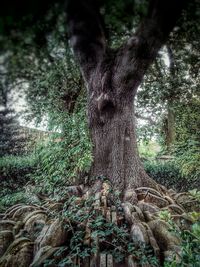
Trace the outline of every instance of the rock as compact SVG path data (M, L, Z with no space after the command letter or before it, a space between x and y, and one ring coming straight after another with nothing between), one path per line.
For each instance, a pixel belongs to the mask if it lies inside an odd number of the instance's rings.
M18 205L14 205L16 206L11 207L9 211L6 211L5 215L4 215L3 219L9 219L13 220L13 218L12 217L15 211L23 205L19 204Z
M66 231L64 222L58 219L54 219L50 224L44 226L40 234L36 240L35 243L35 250L37 251L42 247L46 246L57 247L62 245L66 242L67 238L67 229Z
M24 224L22 221L17 221L13 229L15 235L17 235L22 228L23 228Z
M1 221L0 222L0 231L8 230L12 231L14 226L15 226L15 222L11 220L3 220Z
M150 227L157 242L161 251L164 251L171 250L171 248L175 245L179 245L180 243L180 241L178 237L171 231L170 230L170 225L164 221L158 219L156 220L155 220L148 222L149 227Z
M138 202L137 194L136 194L135 190L129 189L127 190L126 191L124 197L124 202L130 202L132 204L137 204Z
M52 246L45 246L41 248L40 248L38 252L36 254L34 258L32 263L31 263L30 267L36 267L43 266L44 261L50 258L59 248L55 247L55 248L50 247Z
M133 220L132 212L133 210L133 206L132 204L128 202L124 202L123 204L122 202L122 206L124 213L126 221L130 224L128 225L132 225L134 221Z
M41 209L38 210L35 210L29 213L28 214L28 215L24 218L23 223L26 224L28 220L36 215L42 215L40 216L46 218L47 217L46 213L47 212Z
M137 223L132 225L130 234L133 241L133 242L137 244L138 243L143 243L148 244L149 242L149 240L147 232L145 228L142 224L143 223Z
M143 221L145 220L144 217L143 213L140 208L141 207L139 207L135 205L133 205L133 208L136 213L137 213L140 220Z
M171 204L176 204L174 200L173 201L172 197L166 195L165 197L164 195L164 199L165 199Z
M3 255L11 243L13 242L14 238L13 232L9 230L3 230L5 231L1 231L0 234L0 258Z
M150 193L142 193L138 194L138 199L141 200L142 200L147 203L151 203L160 208L161 208L165 207L169 205L169 202L165 199L162 197L157 196Z
M181 252L180 247L176 246L174 246L170 249L172 250L168 250L164 252L164 256L165 260L170 262L175 260L177 265L179 263L180 265L181 259Z
M179 214L179 215L184 213L184 210L179 206L175 204L172 204L167 207L167 208L170 212L172 214Z
M29 212L34 210L38 208L35 206L27 205L27 206L25 205L23 206L22 206L16 209L12 216L13 219L16 220L23 220Z
M32 242L27 238L18 238L20 239L16 239L8 248L6 252L3 256L0 261L0 266L3 267L29 267L32 261L33 257L33 242Z
M153 204L148 203L141 201L140 200L138 204L139 208L143 211L141 212L147 211L151 213L152 214L159 212L159 208Z
M18 209L20 207L24 205L22 204L18 204L14 205L7 209L5 213L5 217L7 218L13 215L14 211Z
M31 237L35 239L41 231L45 224L47 219L47 215L45 211L39 210L35 211L34 211L27 216L24 220L24 230L25 230L29 233Z
M157 217L152 213L148 211L143 211L143 214L146 222L148 222L156 219Z
M142 187L135 189L136 193L139 194L146 194L150 193L159 197L162 197L162 194L156 190L152 188L145 187Z
M63 203L57 202L56 203L52 203L48 206L48 210L49 209L54 212L58 212L62 210L63 208Z

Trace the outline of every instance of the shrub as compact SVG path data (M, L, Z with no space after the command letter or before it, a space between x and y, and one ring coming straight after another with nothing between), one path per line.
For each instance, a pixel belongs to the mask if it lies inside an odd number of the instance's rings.
M151 161L147 161L143 163L146 171L149 175L151 177L157 182L167 187L168 188L172 188L179 191L186 191L190 189L197 187L197 189L200 185L198 180L194 180L192 177L188 176L183 176L183 175L179 166L176 162L176 161L161 162Z
M31 177L36 170L38 164L38 160L36 156L32 154L32 155L20 157L18 156L6 156L0 158L0 184L1 188L0 195L0 212L8 207L20 202L24 202L27 201L24 190L23 186L29 181L30 181Z
M11 184L10 185L11 187L16 186L12 183L14 182L18 187L20 184L24 184L27 180L27 177L36 170L38 161L36 156L32 154L33 155L23 156L24 157L11 156L1 157L0 160L0 179L1 183Z
M8 191L5 188L4 193L4 195L0 197L0 212L2 212L8 208L9 207L18 203L26 203L28 200L25 194L24 190L19 190L14 192Z
M196 180L200 179L200 143L199 141L191 140L182 144L179 143L176 148L175 154L176 152L176 162L180 167L180 168L182 175L189 177L195 180Z
M78 183L78 178L83 173L88 171L90 167L92 158L91 153L91 144L89 139L86 124L84 111L80 110L80 112L75 112L72 114L65 114L65 118L62 118L63 124L61 133L54 133L50 135L50 139L45 143L41 144L36 150L39 159L39 163L35 179L37 183L43 184L43 186L37 189L41 189L43 193L53 194L57 191L62 191L63 186L71 184Z
M37 166L37 157L33 155L28 155L30 156L25 156L21 157L17 156L9 156L1 157L0 160L0 177L1 189L0 196L5 195L7 191L12 192L16 191L15 192L25 185L30 179L31 173L33 174L36 170Z
M171 218L171 214L166 212L167 211L162 211L165 212L165 218L161 218L167 221L171 226L171 231L173 231L176 236L181 240L179 258L175 255L171 257L166 261L165 262L164 267L181 267L188 266L195 267L200 266L199 262L200 260L200 223L199 221L200 217L200 213L198 212L191 212L184 215L188 216L193 222L190 228L191 229L184 229L180 230L174 223ZM198 194L200 193L199 191Z

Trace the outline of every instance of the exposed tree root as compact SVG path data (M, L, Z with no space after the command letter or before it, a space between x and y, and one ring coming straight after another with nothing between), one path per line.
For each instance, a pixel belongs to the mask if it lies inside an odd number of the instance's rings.
M153 262L140 263L141 254L138 257L133 248L140 250L142 246L151 250L151 257L157 258L157 266L162 266L164 260L175 255L178 261L180 253L180 240L170 229L170 224L161 218L159 214L164 211L169 211L177 229L190 227L192 222L185 212L192 207L195 201L186 193L177 194L172 190L168 190L158 191L154 189L146 187L141 187L134 190L130 189L126 191L122 200L119 199L117 194L112 189L108 182L98 181L93 188L89 189L82 186L71 186L66 189L66 196L58 202L46 198L41 205L26 205L18 204L8 209L2 216L0 223L0 267L71 266L131 266L155 266ZM73 255L73 246L72 241L76 235L80 238L76 233L85 233L78 242L82 244L79 247L79 253ZM124 256L119 263L112 251L119 251ZM124 237L127 233L122 234L124 225L127 225L128 239ZM105 226L105 235L102 239L103 230L100 228ZM132 251L128 246L129 241L132 245ZM102 221L97 221L103 218L104 222L102 227ZM115 235L117 231L119 232L117 238ZM60 261L64 265L57 265ZM116 227L116 232L111 229ZM85 255L80 254L84 251Z

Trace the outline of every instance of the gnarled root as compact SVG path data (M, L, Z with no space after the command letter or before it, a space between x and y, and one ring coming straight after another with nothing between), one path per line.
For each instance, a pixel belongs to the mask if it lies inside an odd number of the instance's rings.
M169 211L171 215L171 219L175 224L177 228L182 227L190 227L191 221L186 214L184 204L193 201L187 193L176 194L173 190L165 191L157 190L146 187L141 187L134 190L130 189L126 191L122 200L113 192L109 182L103 181L98 181L95 186L87 190L82 186L77 186L69 187L66 191L66 196L58 202L47 199L40 205L30 205L18 204L8 209L5 213L0 223L0 267L13 267L17 266L26 267L43 266L47 260L51 260L51 266L57 266L58 262L68 258L67 266L154 266L150 263L146 265L140 263L140 258L142 254L138 255L134 250L141 250L143 246L151 248L151 252L157 259L161 267L164 260L171 257L176 253L177 261L180 253L179 245L181 240L171 231L171 225L160 216L160 213ZM79 250L82 247L88 248L88 252L83 255L79 253L75 255L73 251L73 241ZM117 251L125 256L119 260L122 262L117 263L117 256L114 258L112 251ZM75 237L80 238L80 247ZM133 250L129 248L129 241L132 245ZM122 230L126 225L126 231ZM185 224L179 223L184 220ZM72 200L71 196L75 196Z

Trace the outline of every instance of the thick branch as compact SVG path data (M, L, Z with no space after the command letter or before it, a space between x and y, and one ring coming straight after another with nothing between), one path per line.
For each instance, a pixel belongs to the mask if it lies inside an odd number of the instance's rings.
M144 21L140 25L134 37L128 40L124 47L123 46L119 52L115 81L118 86L122 85L130 90L134 89L136 90L138 86L141 82L146 71L149 66L153 61L162 45L166 42L170 32L174 27L176 22L180 15L186 1L182 0L151 0L149 6L148 14Z
M98 63L102 60L106 47L106 41L103 27L101 18L98 10L97 1L89 0L68 0L67 9L67 17L69 34L70 42L76 57L81 67L81 69L85 79L88 80L94 72Z

